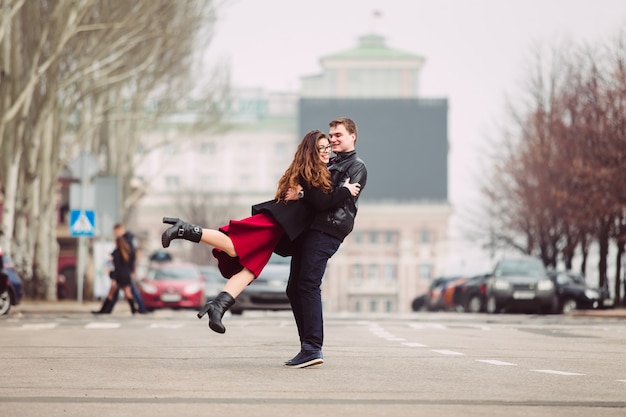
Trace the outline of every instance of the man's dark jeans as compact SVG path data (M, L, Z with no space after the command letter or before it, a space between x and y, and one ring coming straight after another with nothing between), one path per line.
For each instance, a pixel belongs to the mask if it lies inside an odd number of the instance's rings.
M314 230L308 230L298 239L291 263L291 268L287 290L287 294L291 304L300 339L302 350L321 350L324 336L321 291L322 280L328 261L338 249L341 243L339 239L322 232Z

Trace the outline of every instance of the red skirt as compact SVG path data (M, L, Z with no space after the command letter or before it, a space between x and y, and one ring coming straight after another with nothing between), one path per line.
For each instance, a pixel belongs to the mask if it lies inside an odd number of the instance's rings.
M269 214L262 213L240 220L231 220L228 224L218 229L231 238L238 257L231 257L216 247L212 251L213 255L218 261L218 267L222 275L228 279L245 268L249 269L256 278L268 262L273 252L285 231Z

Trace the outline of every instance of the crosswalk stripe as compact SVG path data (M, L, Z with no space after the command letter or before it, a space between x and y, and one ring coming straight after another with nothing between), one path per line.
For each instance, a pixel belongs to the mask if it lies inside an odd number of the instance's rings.
M465 355L462 353L450 350L445 350L431 349L432 352L439 353L445 355Z
M29 330L37 330L52 329L58 326L58 323L36 323L34 324L23 324L20 329L19 327L18 329Z
M147 327L150 328L163 328L174 329L183 327L183 323L154 323Z
M502 361L496 360L477 360L477 362L480 362L494 365L503 366L517 366L516 364Z
M444 330L448 328L445 325L437 323L412 323L408 325L415 329L437 329Z
M531 370L531 371L558 375L571 376L582 376L586 374L578 373L561 371L551 370Z
M86 325L85 328L90 329L109 329L118 328L122 325L120 323L108 322L93 322Z

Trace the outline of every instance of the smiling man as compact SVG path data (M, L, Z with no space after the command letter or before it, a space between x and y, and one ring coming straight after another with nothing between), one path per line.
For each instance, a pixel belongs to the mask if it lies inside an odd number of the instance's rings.
M302 234L295 242L287 291L300 337L301 350L294 358L286 362L284 366L290 368L301 368L323 364L322 346L324 337L321 292L321 284L328 260L334 255L345 238L352 230L357 212L357 204L358 196L346 199L342 206L318 213L308 231ZM354 121L348 118L342 117L329 122L331 147L336 156L330 161L329 166L334 188L339 187L347 180L351 183L360 183L361 193L366 185L367 171L365 164L356 154L357 127Z

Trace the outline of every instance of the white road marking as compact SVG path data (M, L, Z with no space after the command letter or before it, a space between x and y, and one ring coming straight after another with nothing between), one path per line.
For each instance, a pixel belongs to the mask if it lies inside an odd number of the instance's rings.
M388 332L372 332L375 336L382 337L394 337L394 335Z
M546 373L558 375L571 376L581 376L586 374L579 373L567 372L563 371L549 370L532 370L530 371L537 372Z
M59 323L37 323L35 324L23 324L20 328L16 328L16 330L37 330L52 329L57 327Z
M120 323L106 322L93 322L86 325L85 328L90 329L109 329L118 328L121 326Z
M492 329L488 326L480 325L472 325L468 327L470 327L479 329L485 331L489 331Z
M436 329L443 330L448 329L444 325L437 323L411 323L409 326L416 329Z
M389 341L405 341L406 339L399 337L386 337L385 339Z
M420 343L414 342L407 342L402 344L409 347L426 347L428 346Z
M465 355L462 353L450 350L445 350L431 349L432 352L439 353L445 355Z
M154 323L147 327L150 328L161 328L174 329L183 327L183 323Z
M502 366L517 366L517 364L507 362L496 360L476 360L479 362L495 365Z

